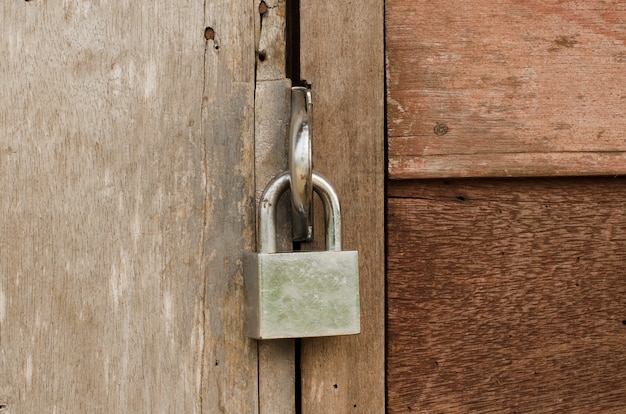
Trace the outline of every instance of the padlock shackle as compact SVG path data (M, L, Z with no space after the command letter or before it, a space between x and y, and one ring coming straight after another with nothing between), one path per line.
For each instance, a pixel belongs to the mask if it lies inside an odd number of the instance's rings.
M313 182L313 189L319 196L322 202L325 216L326 249L329 251L341 251L342 247L341 232L341 215L339 199L334 189L328 180L320 174L313 172L312 176Z
M284 172L272 180L265 189L261 197L259 208L259 227L258 250L261 253L269 253L277 251L276 234L276 213L278 201L285 191L289 188L290 180L290 176L288 172Z
M258 251L261 253L272 253L277 251L276 234L276 217L277 205L280 198L289 187L290 181L290 176L289 172L284 172L271 181L265 189L261 198L259 209L259 228ZM322 176L313 171L312 178L314 191L319 195L323 205L324 211L326 230L326 250L331 251L341 251L341 216L339 199L332 185Z

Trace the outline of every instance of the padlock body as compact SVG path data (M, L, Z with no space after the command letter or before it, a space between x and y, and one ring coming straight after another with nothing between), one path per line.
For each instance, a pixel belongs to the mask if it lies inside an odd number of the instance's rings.
M244 259L244 285L246 308L247 335L252 338L263 339L294 338L356 334L360 332L360 317L358 255L357 251L318 251L313 252L279 253L247 253Z

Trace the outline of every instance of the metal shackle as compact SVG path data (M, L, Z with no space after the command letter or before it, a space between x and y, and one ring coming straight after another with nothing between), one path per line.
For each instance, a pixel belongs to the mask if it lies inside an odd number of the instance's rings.
M258 249L259 253L272 253L277 251L276 234L276 209L279 199L289 187L290 183L290 176L289 172L284 172L271 181L266 188L261 198L259 209L259 230L260 236L258 242ZM312 175L313 189L319 196L322 202L324 210L326 234L326 250L331 251L341 251L341 220L340 205L338 197L332 185L322 176L314 172Z

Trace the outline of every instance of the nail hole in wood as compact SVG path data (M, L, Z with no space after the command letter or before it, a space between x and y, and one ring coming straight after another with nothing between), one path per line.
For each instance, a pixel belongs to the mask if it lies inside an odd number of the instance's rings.
M210 27L206 27L204 33L205 39L208 40L214 40L215 38L215 31L214 29Z

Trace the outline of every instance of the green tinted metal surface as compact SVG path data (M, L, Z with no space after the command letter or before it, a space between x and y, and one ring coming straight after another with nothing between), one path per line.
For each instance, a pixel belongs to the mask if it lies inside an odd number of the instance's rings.
M358 267L358 253L354 251L344 251L338 252L322 251L314 252L251 254L246 255L244 286L246 293L248 336L259 339L284 338L341 335L360 333L360 317Z

